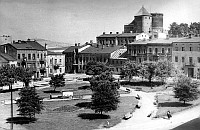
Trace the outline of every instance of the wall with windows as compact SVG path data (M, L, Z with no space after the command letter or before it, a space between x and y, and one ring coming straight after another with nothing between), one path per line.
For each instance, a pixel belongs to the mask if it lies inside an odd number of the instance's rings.
M200 42L194 43L190 42L186 43L178 43L174 42L173 44L172 61L174 64L176 68L181 69L183 70L185 74L191 77L199 77L198 74L200 71Z

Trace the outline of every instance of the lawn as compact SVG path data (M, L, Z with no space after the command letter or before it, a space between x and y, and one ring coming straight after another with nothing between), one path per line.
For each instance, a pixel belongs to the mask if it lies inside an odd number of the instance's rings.
M58 130L86 130L97 129L100 125L105 124L106 120L110 122L110 126L113 126L120 122L123 116L128 112L132 111L137 103L137 100L133 97L120 97L120 103L118 109L114 111L108 113L103 117L110 117L107 119L93 119L94 113L95 112L91 110L86 108L81 108L75 105L78 103L86 102L90 102L90 100L78 100L64 101L48 102L44 102L45 109L43 110L41 114L36 115L37 120L38 119L35 123L25 124L23 126L30 130L41 130L39 129L46 130L51 130L49 129Z
M178 99L174 97L174 93L172 91L172 87L168 92L166 90L166 93L157 95L158 103L158 109L156 117L161 117L166 116L167 111L169 110L172 114L189 108L195 105L196 105L200 104L200 98L199 98L196 100L188 102L187 101L185 105L184 103L179 101Z

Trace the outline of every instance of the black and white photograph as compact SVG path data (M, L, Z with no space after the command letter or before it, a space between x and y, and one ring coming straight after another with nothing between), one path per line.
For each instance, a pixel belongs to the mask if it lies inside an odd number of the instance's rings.
M200 0L0 0L0 130L200 130L200 14Z

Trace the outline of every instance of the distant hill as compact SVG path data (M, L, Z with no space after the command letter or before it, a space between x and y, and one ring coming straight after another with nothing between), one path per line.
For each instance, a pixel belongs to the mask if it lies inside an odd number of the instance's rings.
M34 39L43 46L45 46L45 42L47 44L48 48L57 48L70 46L72 45L68 43L58 42L53 41L42 39Z

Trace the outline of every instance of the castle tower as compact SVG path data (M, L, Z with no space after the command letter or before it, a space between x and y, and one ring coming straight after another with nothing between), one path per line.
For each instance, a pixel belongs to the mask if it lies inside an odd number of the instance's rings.
M152 17L152 31L154 32L163 33L163 14L161 13L151 13Z
M127 33L133 32L134 33L140 33L144 32L147 33L151 33L152 31L152 16L142 5L142 7L139 11L134 17L134 20L128 25L124 25L124 32Z

